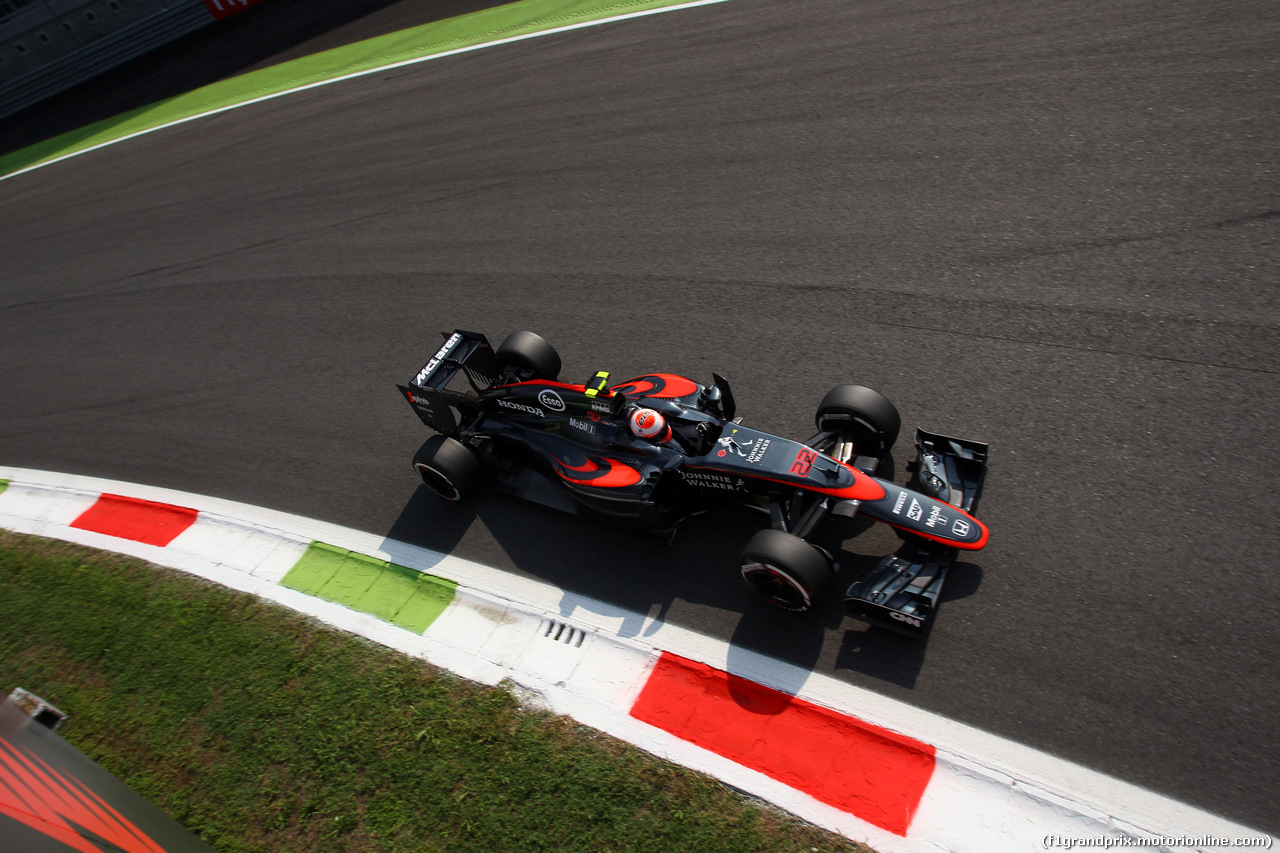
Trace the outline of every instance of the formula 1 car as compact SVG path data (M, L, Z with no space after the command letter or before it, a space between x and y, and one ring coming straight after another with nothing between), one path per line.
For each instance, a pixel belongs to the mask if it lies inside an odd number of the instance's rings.
M932 622L945 576L958 551L983 548L989 530L974 516L986 469L987 445L917 430L917 457L907 489L874 475L898 437L901 416L887 397L860 385L835 386L816 407L816 435L801 443L742 425L728 381L716 373L708 386L678 375L655 373L612 384L603 370L581 385L560 382L561 357L540 335L515 331L495 351L483 334L455 329L411 381L397 386L424 424L436 432L414 455L413 466L424 483L447 500L464 500L485 485L572 513L627 520L671 536L682 520L719 502L738 503L767 514L771 524L748 540L739 563L748 585L780 608L802 612L816 605L836 573L831 555L809 541L828 518L862 515L896 527L905 544L846 592L845 611L868 622L910 635L922 635ZM448 387L460 373L470 387L464 390Z

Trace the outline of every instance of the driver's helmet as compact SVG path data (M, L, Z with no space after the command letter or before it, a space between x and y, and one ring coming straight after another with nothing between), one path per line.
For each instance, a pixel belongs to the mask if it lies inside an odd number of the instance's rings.
M671 438L671 430L660 412L648 408L636 408L629 414L628 425L634 436L657 442L665 442Z

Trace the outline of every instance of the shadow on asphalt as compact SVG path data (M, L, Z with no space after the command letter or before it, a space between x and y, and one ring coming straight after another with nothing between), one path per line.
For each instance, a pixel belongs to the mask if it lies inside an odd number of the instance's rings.
M477 517L475 501L452 503L444 500L424 485L419 485L384 538L449 554L455 549L465 533Z
M42 141L233 76L407 28L505 4L508 0L267 0L232 17L216 22L0 121L0 156Z
M850 619L837 655L835 668L855 671L882 681L913 689L924 661L932 627L921 638L912 637ZM982 570L976 564L960 561L951 566L941 594L939 609L936 619L944 619L946 615L945 603L973 595L981 584ZM876 557L866 557L865 571L870 571L880 560Z
M473 523L481 522L510 562L523 573L566 590L559 615L569 619L582 607L610 619L628 612L637 616L622 623L621 635L641 638L663 622L676 601L693 603L723 613L722 631L729 633L728 669L739 672L752 670L756 654L793 664L796 670L774 674L793 681L772 684L784 694L797 695L834 637L836 642L834 669L852 671L913 690L927 652L929 637L911 638L846 617L841 598L850 584L873 570L883 556L852 553L841 546L877 525L868 519L854 519L830 530L824 545L836 555L839 572L820 607L801 615L776 609L749 590L736 571L741 547L761 525L760 518L723 509L687 520L672 544L643 531L574 516L492 491L464 504L449 504L424 486L417 489L387 534L387 538L451 554ZM959 561L951 570L943 594L943 603L972 595L981 584L982 570L974 564Z

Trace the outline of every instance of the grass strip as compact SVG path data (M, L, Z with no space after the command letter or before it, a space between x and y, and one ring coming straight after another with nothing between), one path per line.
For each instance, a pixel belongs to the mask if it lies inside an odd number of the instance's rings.
M430 23L315 54L228 79L75 130L0 157L0 177L49 161L176 122L303 87L455 50L623 15L685 4L689 0L524 0Z
M242 851L674 851L867 851L861 847L731 791L712 779L663 761L563 717L523 707L508 689L477 686L424 663L322 625L276 605L139 561L65 543L0 531L0 690L26 687L70 714L63 736L222 853Z

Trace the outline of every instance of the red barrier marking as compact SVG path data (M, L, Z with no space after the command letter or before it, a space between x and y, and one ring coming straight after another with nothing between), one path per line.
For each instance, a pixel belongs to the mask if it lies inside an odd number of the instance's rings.
M104 494L72 523L71 527L87 530L164 547L194 523L198 514L197 510L122 496Z
M904 837L934 770L934 747L719 670L664 652L631 710L632 716L788 785L884 829Z
M166 853L163 849L128 819L75 777L57 770L38 757L0 738L0 811L81 853L99 853L102 848L76 829L81 828L102 839L114 849L130 853Z
M214 18L220 20L226 18L262 1L260 0L205 0L205 4Z

